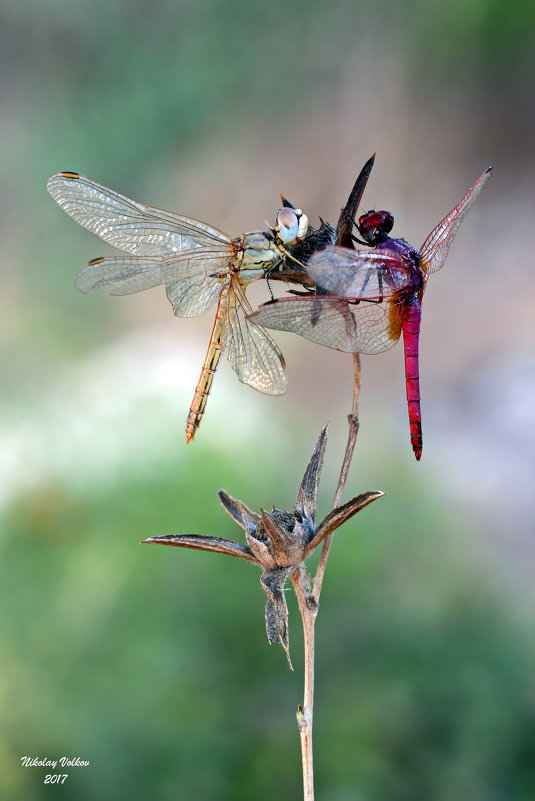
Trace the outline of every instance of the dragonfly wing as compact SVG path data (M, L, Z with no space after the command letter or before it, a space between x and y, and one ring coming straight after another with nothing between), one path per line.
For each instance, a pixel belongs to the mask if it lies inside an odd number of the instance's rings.
M247 318L252 310L239 283L234 279L228 296L226 312L228 316L224 343L230 363L242 382L265 394L278 395L285 393L287 382L284 358L275 342L262 327Z
M217 229L202 222L141 204L84 176L73 173L59 173L52 176L47 183L48 192L61 208L78 223L113 246L135 256L163 256L203 246L225 250L230 240L226 235Z
M164 269L165 261L145 258L118 258L94 259L79 271L75 281L75 286L84 293L88 293L109 285L113 286L109 293L115 295L124 295L134 293L157 286L165 281Z
M337 296L365 300L381 300L392 296L395 291L410 285L410 273L409 266L401 256L383 251L358 251L336 246L330 246L313 254L307 265L307 271L317 285Z
M362 302L358 306L342 298L327 296L317 296L313 298L284 298L264 304L250 317L252 321L266 327L296 333L311 341L330 348L346 352L358 352L366 354L375 354L389 349L398 341L401 331L401 317L399 304L393 301L385 301L381 303Z
M77 288L86 293L110 285L112 295L123 295L135 293L165 283L167 295L176 316L187 317L201 316L217 302L223 283L228 280L228 255L204 250L200 248L170 259L157 259L126 257L93 260L80 271L75 282Z
M491 175L492 167L488 167L469 190L462 200L431 232L420 249L422 267L426 272L431 273L438 271L444 264L457 231L465 216Z
M202 264L196 259L190 260L186 263L170 267L168 271L166 286L166 293L176 316L183 317L194 317L202 315L212 307L218 300L223 285L228 279L228 272L220 270L227 262L215 258L211 261L202 259ZM210 270L205 269L210 264Z

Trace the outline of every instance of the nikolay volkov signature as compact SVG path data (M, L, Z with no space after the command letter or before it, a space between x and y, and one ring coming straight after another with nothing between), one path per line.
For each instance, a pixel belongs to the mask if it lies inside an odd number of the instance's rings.
M78 757L71 758L64 756L56 760L53 760L46 758L24 756L20 758L23 767L48 767L55 769L59 765L62 767L83 767L91 765L89 760L83 760Z

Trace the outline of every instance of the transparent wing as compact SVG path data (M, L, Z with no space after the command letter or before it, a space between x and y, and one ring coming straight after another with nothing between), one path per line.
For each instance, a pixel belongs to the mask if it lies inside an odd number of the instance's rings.
M410 285L411 276L409 264L400 256L383 251L361 251L335 246L330 246L313 254L307 265L307 271L317 285L338 296L366 300L380 300L391 297L394 292Z
M165 262L146 258L123 258L119 257L106 259L102 258L92 260L80 270L75 280L75 286L85 294L99 289L111 285L110 295L124 295L134 293L157 286L164 283Z
M77 173L59 173L52 176L47 183L48 192L61 208L78 223L116 248L136 256L163 256L199 247L219 248L224 250L230 241L229 237L217 229L199 221L171 213L139 203Z
M223 283L227 280L228 254L209 252L201 249L184 253L178 258L156 260L147 258L114 258L93 260L80 271L74 283L84 294L111 285L110 293L114 295L132 294L165 283L168 298L176 316L191 317L202 315L216 303Z
M227 305L225 311L227 315L227 326L224 343L230 363L241 381L263 393L271 395L279 395L285 393L287 382L284 358L276 344L265 330L246 317L253 312L239 283L234 279L227 300Z
M193 317L202 315L217 303L223 284L229 280L228 269L228 254L223 257L218 253L210 254L205 253L202 257L194 256L185 260L174 261L169 264L166 270L166 294L172 306L175 315L181 317Z
M273 329L293 332L321 345L346 352L360 352L366 354L375 354L389 349L398 341L401 331L401 306L394 300L377 303L367 302L353 303L345 299L329 296L316 296L312 298L302 297L280 299L264 304L250 316L250 321Z
M457 231L465 216L491 175L492 167L488 167L478 179L458 205L434 228L425 241L420 251L422 261L421 266L426 272L431 273L438 271L444 264Z

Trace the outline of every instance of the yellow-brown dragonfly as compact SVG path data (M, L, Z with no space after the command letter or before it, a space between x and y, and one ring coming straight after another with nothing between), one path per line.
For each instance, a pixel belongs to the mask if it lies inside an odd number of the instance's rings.
M265 394L280 395L286 390L285 362L281 352L266 330L248 319L252 311L244 292L246 285L282 267L291 254L287 249L303 240L308 228L307 216L286 201L278 213L276 227L267 231L253 231L232 239L216 228L199 221L142 204L73 171L54 174L47 182L47 190L58 205L78 223L129 256L93 259L77 274L76 287L85 293L110 285L112 294L121 295L134 293L163 284L176 316L199 317L217 302L217 311L206 355L187 418L186 441L191 442L200 424L223 348L240 381Z

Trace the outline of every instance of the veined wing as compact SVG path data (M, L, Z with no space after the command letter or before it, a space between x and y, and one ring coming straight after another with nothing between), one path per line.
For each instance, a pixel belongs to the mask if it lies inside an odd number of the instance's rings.
M313 254L307 265L307 271L317 285L337 296L361 300L381 300L391 297L394 292L410 285L411 278L410 265L400 256L383 251L361 251L335 246L330 246Z
M437 272L444 264L457 231L465 216L491 175L493 167L489 167L482 174L458 205L434 228L425 241L420 250L422 268L428 273Z
M166 271L166 294L172 306L175 315L181 317L193 317L202 315L212 307L218 300L223 285L229 280L228 269L229 254L222 255L215 253L210 254L199 250L199 255L194 253L186 259L173 260L169 264Z
M275 342L263 328L248 318L252 310L238 281L233 278L227 298L226 308L222 310L227 316L227 325L224 343L230 363L242 382L265 394L278 395L285 393L287 382L284 358Z
M346 352L358 352L366 354L375 354L389 349L398 341L401 331L401 308L396 299L386 300L380 303L366 302L353 303L344 298L325 296L282 298L262 305L249 319L253 322L269 328L296 333L315 343Z
M75 284L84 294L110 285L110 293L114 295L124 295L139 292L162 284L166 285L166 293L176 316L191 317L202 315L217 302L223 283L229 279L227 274L229 254L199 249L182 253L179 257L159 259L122 257L93 260L78 273Z
M80 270L75 280L75 285L82 293L88 293L111 285L110 295L124 295L139 292L162 284L165 280L163 276L165 261L146 258L118 258L99 258L91 260L87 265Z
M202 222L142 204L86 177L75 173L64 172L53 175L47 182L47 190L51 196L65 212L81 225L113 246L135 256L164 256L200 247L225 250L231 239L217 229Z

